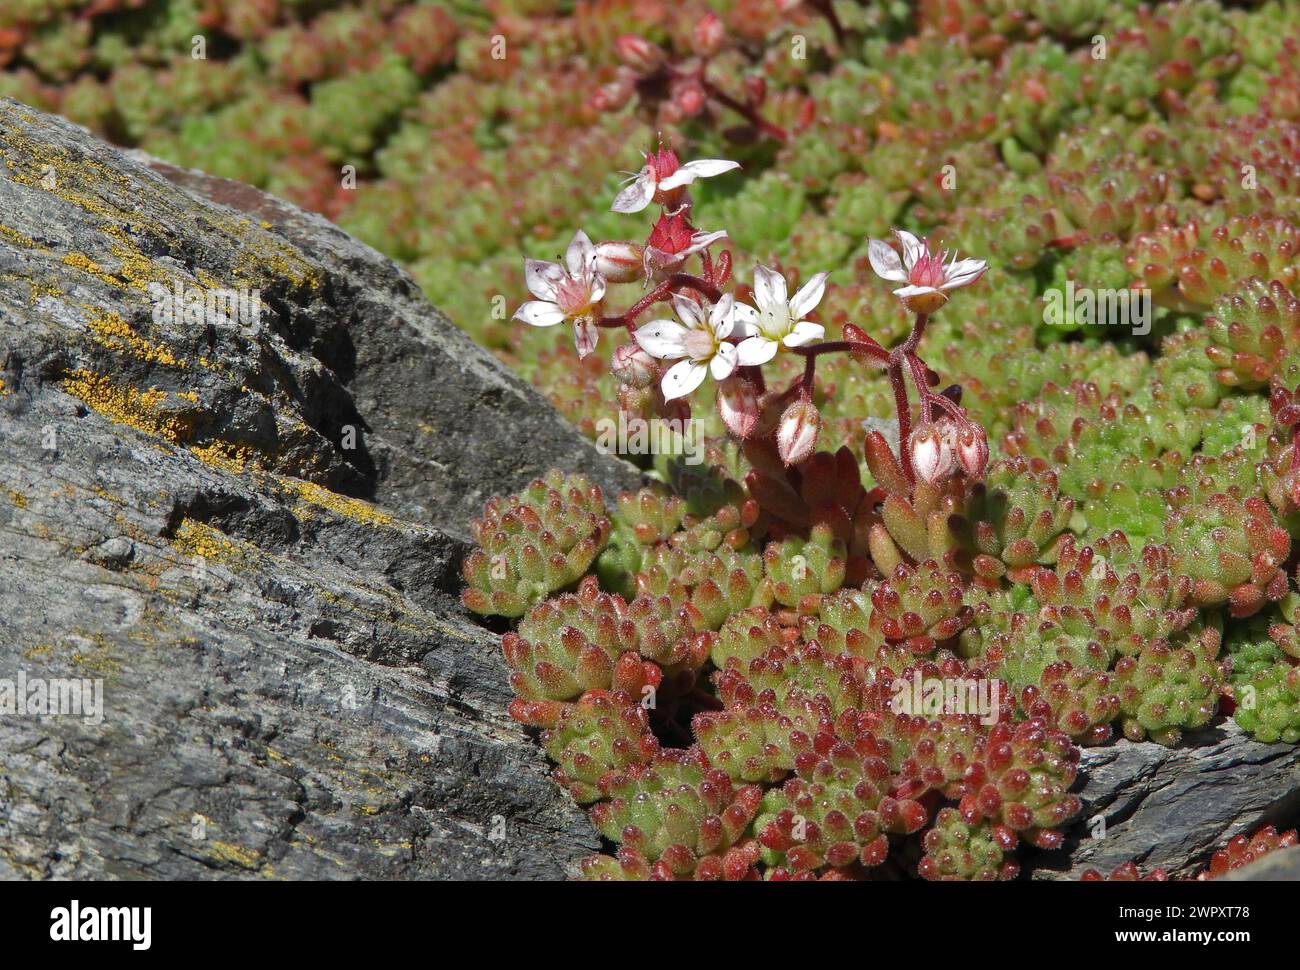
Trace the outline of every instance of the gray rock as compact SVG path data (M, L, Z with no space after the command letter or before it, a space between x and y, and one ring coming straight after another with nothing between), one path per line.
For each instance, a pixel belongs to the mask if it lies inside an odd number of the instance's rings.
M1187 735L1177 748L1123 741L1083 751L1079 793L1084 805L1083 822L1070 829L1064 851L1036 854L1027 862L1035 878L1077 878L1090 867L1108 874L1115 866L1133 859L1144 872L1162 866L1171 876L1191 874L1207 865L1211 853L1239 833L1251 833L1268 822L1293 825L1300 808L1300 745L1264 745L1251 740L1229 719L1212 728Z
M31 701L0 717L0 878L422 878L556 878L599 843L583 813L550 782L542 753L504 711L510 696L496 638L458 605L459 570L471 518L486 496L515 489L553 464L591 474L609 493L638 481L631 467L600 455L529 388L442 317L392 263L322 220L248 188L123 154L74 126L7 100L0 102L0 589L0 702L24 678ZM161 293L260 292L259 318L225 302L169 317ZM38 689L76 680L90 703L43 713Z

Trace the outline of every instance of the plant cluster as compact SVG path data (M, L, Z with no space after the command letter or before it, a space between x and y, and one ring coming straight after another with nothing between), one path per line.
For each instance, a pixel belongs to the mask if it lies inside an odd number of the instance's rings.
M1288 2L923 0L913 6L840 2L460 0L25 0L0 12L0 92L63 113L124 144L264 187L324 212L407 267L429 296L595 439L611 418L691 423L703 455L629 454L649 479L638 493L606 497L579 476L553 475L485 508L465 570L467 607L514 623L502 640L520 721L537 727L557 775L615 847L583 868L594 878L856 878L905 870L929 878L1012 878L1020 841L1050 849L1071 819L1078 746L1148 739L1167 745L1229 716L1260 741L1300 743L1300 283L1300 27ZM603 161L632 158L647 152L623 181Z

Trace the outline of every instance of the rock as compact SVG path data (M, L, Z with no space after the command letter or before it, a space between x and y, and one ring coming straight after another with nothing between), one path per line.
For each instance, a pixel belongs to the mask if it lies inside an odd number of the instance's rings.
M612 494L638 480L631 467L598 453L530 388L461 334L392 263L319 218L251 189L121 153L69 123L0 100L0 583L0 706L22 681L29 703L0 717L0 878L502 878L556 878L599 843L583 813L550 781L541 751L504 712L510 696L496 638L462 609L456 596L470 518L488 495L513 490L552 465L588 473ZM85 682L84 704L42 714L40 689Z
M1187 735L1179 747L1167 748L1150 742L1134 743L1122 740L1108 746L1084 750L1081 767L1082 784L1076 789L1083 802L1083 822L1070 828L1063 851L1033 854L1026 862L1036 878L1076 879L1089 867L1108 873L1119 864L1133 859L1144 872L1162 866L1171 876L1192 874L1207 865L1211 854L1238 833L1252 833L1264 823L1293 823L1300 804L1300 745L1263 745L1252 740L1228 719L1211 728ZM1092 830L1100 832L1096 819L1105 819L1104 836L1093 839Z

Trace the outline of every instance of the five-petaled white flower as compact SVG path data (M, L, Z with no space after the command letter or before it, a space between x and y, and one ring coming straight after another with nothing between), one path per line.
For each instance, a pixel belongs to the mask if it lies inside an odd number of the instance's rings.
M738 346L738 359L742 366L760 365L769 361L775 356L780 346L798 347L823 339L825 327L802 319L817 306L823 296L828 272L814 274L791 298L787 299L787 284L782 274L758 264L755 270L753 291L757 308L742 304L736 305L736 317L745 338Z
M869 239L869 260L874 271L884 279L908 284L893 291L910 311L920 314L933 313L948 301L947 291L975 283L988 267L985 260L971 258L958 260L955 253L949 261L947 252L931 254L927 242L904 230L893 230L902 248L902 258L885 240Z
M623 213L633 213L643 210L653 201L665 206L672 206L682 201L682 190L699 178L716 176L740 167L738 162L718 159L703 159L681 164L672 149L661 148L658 152L645 157L646 163L640 172L630 176L630 183L618 193L611 207L612 211Z
M735 322L735 304L731 294L726 294L708 310L695 301L680 294L673 294L673 304L681 323L670 320L651 321L634 331L635 341L652 356L664 360L678 360L664 375L661 386L665 401L685 396L697 388L710 372L718 382L730 377L737 366L737 347L726 340L732 333Z
M597 256L596 249L584 231L578 229L566 250L564 266L541 260L525 259L525 278L528 289L537 299L523 304L513 317L533 326L550 327L572 319L575 329L575 343L580 357L585 357L595 348L599 333L600 303L606 291L606 280L595 271Z

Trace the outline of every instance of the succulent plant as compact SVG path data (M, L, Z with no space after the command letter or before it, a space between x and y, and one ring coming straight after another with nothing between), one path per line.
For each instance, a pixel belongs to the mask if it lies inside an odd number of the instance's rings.
M557 472L532 482L524 491L503 501L489 500L482 516L471 525L478 547L465 560L464 571L467 587L462 597L467 607L477 612L516 617L549 594L575 583L583 576L609 538L610 524L605 515L600 489L580 476L565 476Z

